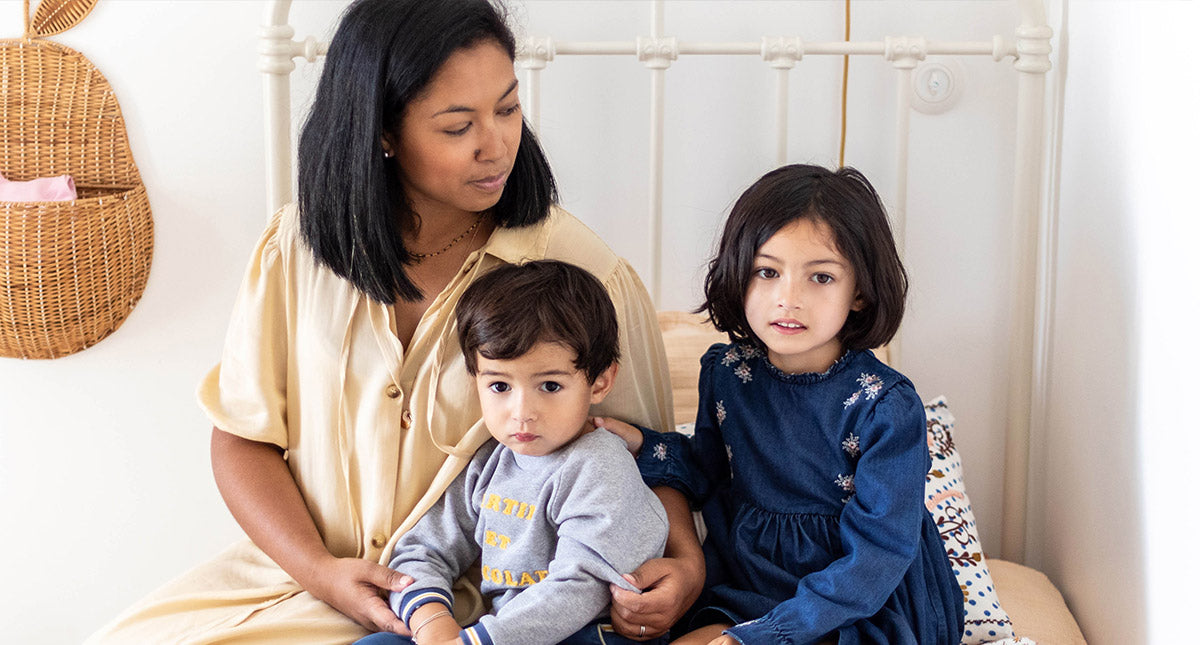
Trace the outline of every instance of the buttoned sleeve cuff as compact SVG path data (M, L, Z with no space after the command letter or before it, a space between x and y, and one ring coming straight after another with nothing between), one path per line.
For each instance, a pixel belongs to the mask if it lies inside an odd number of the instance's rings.
M396 615L404 621L407 626L413 613L420 607L432 602L436 602L445 605L449 610L453 605L453 598L444 590L437 588L423 588L414 590L407 590L403 592L393 592L390 597L392 608Z

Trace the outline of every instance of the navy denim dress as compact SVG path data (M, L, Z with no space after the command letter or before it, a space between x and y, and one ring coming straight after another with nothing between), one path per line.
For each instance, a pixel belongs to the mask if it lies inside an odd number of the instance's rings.
M814 643L833 637L840 643L919 644L957 644L963 629L963 598L930 513L924 505L924 481L930 464L922 403L910 381L865 351L850 351L825 373L792 375L778 370L752 345L712 345L702 359L695 436L691 441L678 434L647 431L639 462L648 484L676 486L702 509L708 533L703 545L708 569L705 587L686 628L717 622L734 622L728 633L743 643Z

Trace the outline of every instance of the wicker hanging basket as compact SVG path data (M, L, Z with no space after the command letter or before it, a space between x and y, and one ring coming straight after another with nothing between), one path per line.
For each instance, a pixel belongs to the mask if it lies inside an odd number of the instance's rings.
M139 300L147 282L153 249L153 224L146 192L131 154L121 112L110 84L82 54L42 38L70 28L89 13L97 0L43 0L31 18L25 1L25 38L0 42L0 174L13 182L62 175L74 177L79 199L66 202L0 202L0 357L54 359L94 345L118 328Z

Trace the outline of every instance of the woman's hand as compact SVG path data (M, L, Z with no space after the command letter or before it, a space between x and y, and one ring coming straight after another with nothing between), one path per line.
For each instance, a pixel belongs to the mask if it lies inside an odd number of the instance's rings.
M610 587L613 602L611 616L613 625L622 635L635 640L643 640L664 635L690 607L698 595L704 580L704 570L702 558L698 565L693 558L659 558L647 562L632 573L624 576L631 584L642 590L641 595L614 585Z
M639 594L612 585L612 622L617 631L628 638L643 640L665 634L693 604L700 593L705 579L704 556L696 534L694 520L686 499L679 491L666 487L656 487L654 491L666 510L670 527L667 541L665 557L648 561L624 578L643 592Z
M401 591L414 581L411 577L389 568L367 560L356 558L335 558L331 556L317 566L307 580L301 583L310 593L369 630L395 633L407 636L409 632L407 627L392 610L384 597L389 591Z
M337 558L327 551L279 447L242 438L213 427L211 444L213 470L218 489L234 517L252 540L303 588L368 629L394 632L407 635L407 629L381 597L381 591L400 591L411 582L411 578L371 561L355 558Z
M643 443L643 435L641 431L635 427L622 421L613 418L603 417L596 417L592 419L593 425L597 428L603 428L615 434L625 442L630 453L636 458L639 453Z

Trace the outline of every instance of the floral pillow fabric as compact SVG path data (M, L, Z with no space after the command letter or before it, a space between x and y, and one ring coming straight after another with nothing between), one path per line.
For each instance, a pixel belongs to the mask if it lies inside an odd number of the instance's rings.
M926 404L927 436L932 465L926 476L926 504L936 523L954 571L964 595L965 627L962 643L968 645L994 642L1014 637L1011 621L999 603L978 537L975 518L964 486L961 459L955 447L952 436L954 419L943 396Z

